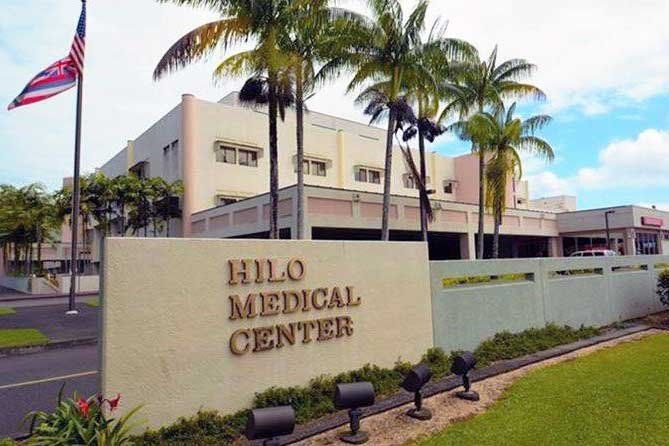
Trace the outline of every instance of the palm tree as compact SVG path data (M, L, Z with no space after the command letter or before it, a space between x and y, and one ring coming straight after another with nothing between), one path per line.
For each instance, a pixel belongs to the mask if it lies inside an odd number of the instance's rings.
M424 65L428 68L430 76L425 78L406 79L406 91L411 102L415 104L417 111L417 124L414 130L418 136L420 176L420 181L425 187L427 183L425 151L425 141L432 142L446 130L437 122L440 106L440 100L458 92L450 65L476 60L477 52L473 46L464 41L445 37L446 25L442 25L436 19L425 42L419 45L420 51L419 55ZM428 236L428 214L432 214L424 207L429 204L429 200L420 200L420 218L422 239L427 242Z
M353 67L356 72L347 89L348 93L372 82L356 99L356 103L368 103L367 112L371 112L373 122L386 115L387 117L384 177L383 208L381 235L383 241L389 240L389 221L393 140L397 127L398 115L407 103L403 93L405 78L416 78L429 79L431 74L419 56L420 36L424 29L428 0L420 0L406 20L399 0L367 0L373 16L369 24L358 29L359 38L354 48L345 55L338 57L323 68L327 71L335 70L342 66Z
M499 258L499 230L506 207L507 197L507 187L510 177L514 182L522 177L522 165L520 153L524 152L545 159L550 163L554 158L554 150L548 142L535 135L536 131L548 124L552 119L547 115L537 115L524 120L514 115L516 108L515 101L507 110L499 109L494 115L486 112L476 114L469 121L462 121L452 125L451 128L459 133L462 138L470 140L488 152L491 157L486 170L486 206L491 209L494 220L494 231L492 249L492 258Z
M304 238L304 117L306 99L313 94L317 83L326 80L323 73L316 73L316 64L334 58L336 53L353 33L354 28L365 21L364 17L345 9L332 7L328 7L328 0L295 1L293 28L291 32L282 34L280 49L289 56L289 65L294 77L296 124L296 144L297 148L296 163L297 185L297 239Z
M281 105L279 100L282 93L279 85L287 64L287 58L279 51L279 41L282 34L291 31L294 18L293 1L287 0L160 0L160 1L192 6L205 6L225 17L199 27L180 38L163 56L154 71L154 79L158 79L167 73L176 70L205 57L221 46L225 49L235 44L251 40L255 41L255 46L252 50L240 52L223 61L216 70L215 77L233 74L252 73L247 92L253 90L259 94L254 97L264 100L268 107L270 179L270 238L278 238L278 153L277 116ZM257 88L266 82L266 88Z
M471 116L476 113L483 113L486 107L490 107L494 112L504 108L503 101L509 98L517 98L529 96L542 101L546 96L538 87L518 81L534 73L536 66L523 59L511 59L497 65L497 48L496 46L487 60L479 60L473 63L463 63L455 68L459 88L449 92L450 100L441 115L440 122L444 122L456 113L461 120ZM479 156L479 182L478 237L477 258L483 258L484 245L485 187L485 167L487 154L483 147L479 147L473 144L471 150Z

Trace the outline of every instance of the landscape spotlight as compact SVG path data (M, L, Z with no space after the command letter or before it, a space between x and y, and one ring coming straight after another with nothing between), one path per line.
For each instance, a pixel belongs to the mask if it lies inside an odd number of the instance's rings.
M360 420L362 416L362 411L360 408L373 405L375 400L375 394L373 386L370 382L359 382L353 383L338 384L336 387L335 398L335 407L338 409L349 409L350 427L350 431L340 436L340 440L346 443L355 444L362 444L367 442L369 438L368 434L364 431L360 431Z
M430 410L422 407L422 395L421 390L430 380L432 376L432 373L428 366L424 364L419 364L412 369L401 384L401 387L406 390L414 393L415 408L410 409L407 413L408 416L419 420L428 420L432 418L432 414Z
M278 437L292 433L295 426L295 412L291 406L280 406L276 407L265 408L252 410L247 422L245 436L250 440L264 439L263 446L279 446L280 444Z
M476 359L472 352L464 352L454 358L452 363L451 372L462 377L464 391L457 392L456 395L459 398L472 401L478 401L480 398L478 393L470 390L471 384L467 373L474 368L476 364Z

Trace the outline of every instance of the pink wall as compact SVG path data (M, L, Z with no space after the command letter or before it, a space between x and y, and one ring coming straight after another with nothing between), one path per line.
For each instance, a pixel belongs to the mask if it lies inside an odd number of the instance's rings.
M458 156L454 159L455 165L455 175L457 183L457 187L455 197L456 201L473 204L478 204L478 179L479 171L477 155L473 154Z

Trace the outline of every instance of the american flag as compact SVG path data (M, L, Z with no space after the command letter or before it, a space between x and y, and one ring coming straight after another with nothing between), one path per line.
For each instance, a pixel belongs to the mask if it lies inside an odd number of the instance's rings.
M85 40L86 4L83 0L81 12L74 39L68 56L55 62L39 73L27 84L23 90L8 106L8 110L44 100L69 89L76 85L77 79L83 72Z
M82 8L76 31L70 51L70 56L79 74L83 73L85 49L86 14L86 4L85 0L82 3Z

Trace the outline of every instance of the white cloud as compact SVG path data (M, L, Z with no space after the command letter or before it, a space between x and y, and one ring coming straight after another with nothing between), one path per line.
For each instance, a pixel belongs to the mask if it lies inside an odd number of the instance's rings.
M574 183L573 180L561 178L552 172L547 171L525 177L529 182L531 198L548 197L562 195L570 195L575 193Z
M669 131L653 129L647 129L640 133L637 138L612 142L599 152L597 165L580 169L574 177L561 177L548 170L536 173L525 177L530 183L530 191L533 198L537 197L564 194L585 193L596 190L610 190L618 188L636 189L669 187Z
M580 186L585 189L604 189L616 186L636 187L669 186L669 131L663 131L652 129L648 129L639 134L636 139L617 141L610 144L599 153L599 165L594 167L580 169L578 173L578 181Z

